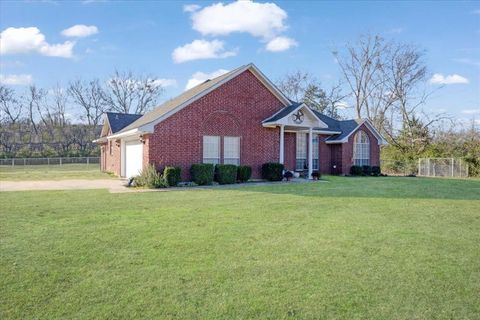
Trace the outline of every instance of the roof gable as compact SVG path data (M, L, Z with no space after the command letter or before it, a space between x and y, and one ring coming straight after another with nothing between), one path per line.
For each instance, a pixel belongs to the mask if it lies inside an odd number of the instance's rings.
M248 70L261 81L264 86L270 91L286 106L290 104L289 99L279 91L268 78L266 78L256 66L252 64L248 64L240 67L216 78L204 82L184 92L178 96L172 99L167 101L158 107L144 115L118 132L118 134L123 134L127 135L129 131L141 131L152 132L155 125L214 90L218 87Z
M105 121L109 126L111 130L111 133L114 134L118 132L132 123L141 117L143 116L139 114L128 114L120 113L106 112L105 115Z
M379 145L387 144L385 140L381 134L377 131L368 119L358 119L356 120L349 120L337 121L339 122L341 134L332 136L326 139L326 143L344 143L348 142L349 137L355 132L363 125L365 125L377 139Z
M279 125L308 126L312 126L323 129L328 129L329 127L322 119L318 117L318 113L314 112L313 110L303 103L294 102L289 106L285 107L278 112L263 121L264 125ZM301 124L297 124L292 120L291 115L298 111L298 110L302 110L304 114L304 119Z

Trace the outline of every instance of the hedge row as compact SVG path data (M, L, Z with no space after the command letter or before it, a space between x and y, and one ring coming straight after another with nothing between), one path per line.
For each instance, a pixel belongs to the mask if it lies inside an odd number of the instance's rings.
M199 185L210 185L215 181L221 184L232 184L238 182L236 181L244 182L248 181L251 177L252 170L250 166L239 166L228 164L192 164L190 171L192 181Z
M359 166L355 165L350 168L350 175L355 176L377 176L381 175L381 170L379 166L367 166L369 165Z

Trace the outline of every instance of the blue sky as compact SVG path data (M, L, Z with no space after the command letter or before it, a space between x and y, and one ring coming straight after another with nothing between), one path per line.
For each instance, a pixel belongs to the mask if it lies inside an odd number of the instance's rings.
M0 6L0 28L2 35L0 50L0 81L22 91L29 82L48 87L58 84L63 85L75 78L89 79L94 78L107 79L115 68L153 75L161 79L167 87L163 98L167 99L183 91L190 78L200 80L221 70L230 70L245 63L254 62L273 81L286 73L298 69L308 71L317 77L326 88L340 78L338 65L334 61L331 50L336 47L342 49L347 42L353 41L362 33L378 33L387 38L417 45L426 50L426 59L432 81L429 89L434 89L444 83L443 87L434 94L425 108L426 112L447 112L459 119L480 118L480 2L377 2L343 1L335 2L291 1L257 2L235 7L233 2L211 2L85 1L81 2L41 1L1 1ZM241 10L249 10L247 15Z

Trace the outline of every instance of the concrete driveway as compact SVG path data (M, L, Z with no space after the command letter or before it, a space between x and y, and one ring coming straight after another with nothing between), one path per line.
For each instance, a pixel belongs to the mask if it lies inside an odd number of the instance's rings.
M126 192L130 192L134 190L125 187L126 181L122 180L107 179L95 180L88 180L72 179L70 180L54 180L32 181L0 181L0 192L9 191L18 191L41 190L74 190L97 189L108 189L111 193Z

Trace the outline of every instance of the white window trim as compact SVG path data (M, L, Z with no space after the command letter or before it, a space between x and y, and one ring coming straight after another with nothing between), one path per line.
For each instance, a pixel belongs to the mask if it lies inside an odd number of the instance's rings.
M362 130L357 131L354 136L353 151L353 164L359 166L370 165L370 139L367 133ZM362 142L362 138L366 138L366 142Z
M304 165L305 164L307 160L307 147L307 134L302 132L297 132L296 135L296 145L295 170L298 171L302 171L304 170L304 166L300 167L298 167L298 161L303 160ZM303 147L300 151L299 149L300 145Z
M220 136L216 136L206 135L202 137L202 163L211 163L216 164L220 163ZM209 139L207 138L212 138L216 140L216 147L217 149L216 151L217 155L215 156L212 154L206 154L206 139ZM214 143L215 143L215 142L211 142Z
M226 164L231 164L240 165L241 157L241 140L239 136L224 136L223 139L223 163ZM227 151L226 153L227 147L227 140L234 140L234 138L237 142L237 146L236 150L237 156L235 157L227 157ZM234 163L230 162L232 159Z
M317 134L313 134L312 149L313 147L312 153L313 157L313 161L314 165L313 164L312 170L316 170L317 172L320 168L319 161L319 156L320 136ZM315 159L316 161L316 167L315 164Z

